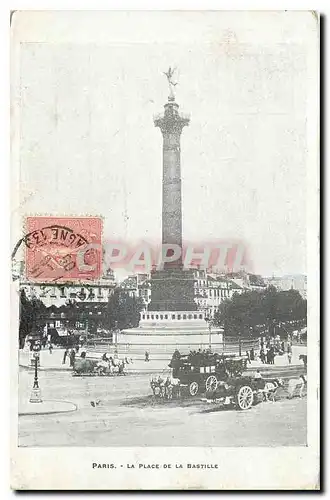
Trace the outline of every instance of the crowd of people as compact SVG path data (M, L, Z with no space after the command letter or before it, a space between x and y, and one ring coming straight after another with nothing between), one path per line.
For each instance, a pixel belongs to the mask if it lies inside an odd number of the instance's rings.
M276 355L287 355L288 364L292 364L292 341L289 335L287 341L282 340L278 337L274 338L271 338L267 340L263 338L260 339L260 346L259 357L260 361L264 364L275 364L275 359ZM251 356L249 356L249 361L253 360Z
M221 360L223 356L217 353L212 353L211 349L205 349L191 350L188 355L181 355L178 349L174 351L170 365L171 366L178 363L181 359L183 363L185 362L193 366L203 366L216 365Z

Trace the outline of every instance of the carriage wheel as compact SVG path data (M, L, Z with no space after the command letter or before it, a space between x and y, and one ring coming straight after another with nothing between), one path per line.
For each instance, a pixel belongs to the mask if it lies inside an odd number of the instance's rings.
M251 408L253 403L253 398L254 400L252 388L249 386L241 386L238 391L236 400L237 404L241 410L246 410Z
M217 379L213 374L206 379L205 387L206 385L206 391L215 391L217 387Z
M198 393L199 387L198 383L195 381L194 381L190 383L189 388L189 392L191 396L195 396Z

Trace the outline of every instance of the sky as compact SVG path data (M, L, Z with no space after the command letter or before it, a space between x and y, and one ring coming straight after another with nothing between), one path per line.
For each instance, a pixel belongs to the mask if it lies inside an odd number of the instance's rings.
M240 31L223 22L218 34L211 28L195 31L196 35L176 40L166 34L166 22L159 40L139 39L79 43L75 40L58 43L26 43L21 46L19 78L20 100L20 204L22 215L101 215L104 219L104 239L134 242L144 240L156 242L161 240L162 143L161 131L153 126L153 115L162 111L169 93L164 73L169 65L177 67L176 99L182 111L191 114L191 124L183 130L181 141L182 195L183 203L183 238L188 241L241 240L247 246L254 273L266 275L300 274L306 272L306 235L307 65L304 44L288 43L286 38L265 42L262 38L240 37ZM198 26L202 19L193 17L190 21Z

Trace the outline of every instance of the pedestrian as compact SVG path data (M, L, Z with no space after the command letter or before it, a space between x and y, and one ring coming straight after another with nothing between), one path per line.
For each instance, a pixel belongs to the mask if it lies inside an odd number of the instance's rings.
M147 351L145 351L145 362L149 362L149 352Z
M49 344L49 353L52 354L53 348L52 344L50 342Z
M254 349L252 346L252 349L250 351L250 361L254 361L255 360L255 356Z
M176 349L173 354L172 359L180 359L181 357L181 355L178 349Z
M30 340L29 342L27 335L25 338L24 345L24 349L23 347L24 352L29 352L30 350L30 344L31 346Z
M75 356L76 354L74 349L72 348L70 352L70 367L73 367L74 365L75 360Z
M274 348L272 347L271 346L267 353L267 363L270 364L274 364L274 356L275 358Z
M292 361L292 348L291 344L288 344L287 348L287 352L288 362L290 365Z
M250 352L247 350L246 352L248 363L251 364Z
M260 356L259 356L262 363L265 364L265 353L264 348L261 348L260 352Z
M67 358L69 354L69 350L67 347L64 352L62 363L63 364L67 363L66 362L66 358Z

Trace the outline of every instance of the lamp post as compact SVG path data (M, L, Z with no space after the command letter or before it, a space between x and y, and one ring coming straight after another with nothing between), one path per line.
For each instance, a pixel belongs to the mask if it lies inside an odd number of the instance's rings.
M34 381L32 390L31 395L29 401L31 403L41 403L42 401L41 396L41 392L39 387L38 378L38 365L40 357L40 346L39 344L35 344L33 348L34 364Z
M212 331L211 320L212 319L208 318L208 322L209 338L209 350L212 351Z
M117 352L118 342L118 321L115 321L115 349Z
M239 355L240 357L242 354L242 346L241 335L241 331L239 331Z

